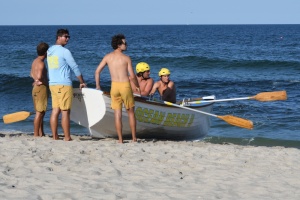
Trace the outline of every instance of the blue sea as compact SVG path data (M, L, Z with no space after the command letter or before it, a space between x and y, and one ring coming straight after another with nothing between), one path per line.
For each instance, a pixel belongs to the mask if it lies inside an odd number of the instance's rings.
M233 143L242 145L267 146L279 146L300 148L300 107L299 103L300 93L300 25L155 25L123 26L0 26L0 116L19 111L33 111L31 92L31 85L32 81L29 75L32 61L36 56L36 45L42 41L51 45L55 43L55 37L57 29L66 28L70 30L71 39L66 47L70 49L76 61L79 65L86 81L91 88L95 87L94 72L104 55L112 50L110 44L112 35L122 33L126 36L128 47L126 54L130 56L134 66L141 61L147 62L151 67L151 76L158 81L158 71L163 67L169 68L171 72L171 79L176 83L177 91L177 99L200 97L207 95L215 95L217 99L235 98L253 96L261 92L286 90L289 98L285 101L263 102L252 100L244 100L214 103L213 114L220 115L231 115L251 120L254 124L254 130L244 129L230 125L220 119L211 117L212 125L208 135L203 140L213 143ZM33 134L33 115L25 120L17 123L7 124L0 120L0 133L18 133ZM102 86L106 90L110 90L110 77L107 67L101 75ZM71 134L88 135L88 130L78 125L71 123ZM45 118L45 133L51 135L49 123L50 112L47 112ZM74 87L79 85L74 75Z

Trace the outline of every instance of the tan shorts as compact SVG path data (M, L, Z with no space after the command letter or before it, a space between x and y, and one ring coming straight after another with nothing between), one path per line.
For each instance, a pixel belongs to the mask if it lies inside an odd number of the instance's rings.
M122 104L124 103L125 108L128 109L134 107L135 105L133 94L131 87L130 82L112 82L111 87L110 96L111 94L111 108L115 110L118 109L122 109Z
M62 110L67 110L71 109L73 97L73 90L72 86L60 85L51 85L50 88L52 99L52 108L59 108Z
M32 90L32 96L33 100L34 108L36 112L42 112L47 110L48 96L48 87L44 85L37 86L35 85Z

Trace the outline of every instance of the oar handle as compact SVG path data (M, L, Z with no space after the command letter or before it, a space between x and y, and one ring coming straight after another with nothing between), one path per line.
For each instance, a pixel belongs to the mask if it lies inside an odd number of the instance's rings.
M244 97L240 98L231 98L227 99L211 100L195 101L191 101L187 103L194 104L206 103L219 102L231 101L242 100L247 100L253 98L251 97Z

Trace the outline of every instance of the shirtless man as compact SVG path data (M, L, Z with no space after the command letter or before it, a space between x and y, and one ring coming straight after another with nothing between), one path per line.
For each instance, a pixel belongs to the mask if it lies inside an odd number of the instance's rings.
M174 103L176 103L176 90L174 82L170 80L170 71L166 68L162 68L159 72L159 74L160 80L154 83L153 87L150 93L150 95L152 95L158 90L162 100Z
M127 44L124 35L120 34L112 37L111 46L113 47L114 51L106 55L102 60L98 66L95 72L96 89L101 90L100 83L100 74L106 65L108 65L109 70L111 77L111 89L110 93L111 97L111 106L114 111L115 120L115 124L116 130L118 135L119 143L123 143L122 132L122 106L123 102L127 111L129 119L129 122L132 134L132 140L136 143L136 121L135 117L134 108L135 104L133 94L130 83L131 80L139 92L139 85L136 77L133 70L132 66L132 62L129 56L128 56L123 53L127 48ZM127 76L129 72L129 77Z
M49 47L49 45L45 43L41 42L37 47L37 52L38 56L37 57L32 63L31 72L30 74L34 81L33 85L32 94L33 102L36 113L34 120L34 137L40 137L44 136L43 121L47 107L48 95L48 88L47 69L46 69L44 61L47 56L47 51Z
M140 92L137 90L135 85L132 81L131 83L130 81L132 89L135 95L136 94L140 94L143 96L148 96L152 88L154 82L152 78L150 78L150 67L147 63L143 62L141 62L136 65L136 74L137 78L140 88Z

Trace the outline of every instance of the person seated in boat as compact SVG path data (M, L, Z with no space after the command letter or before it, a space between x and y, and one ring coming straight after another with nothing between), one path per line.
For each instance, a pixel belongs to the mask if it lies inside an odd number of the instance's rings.
M160 78L160 80L156 82L155 82L150 93L151 96L155 94L156 90L158 90L162 100L174 103L176 103L176 88L174 82L170 80L170 71L166 68L162 68L159 72L158 74Z
M131 80L131 86L134 94L139 94L143 96L148 96L153 86L154 81L153 80L150 76L150 67L147 63L143 62L141 62L136 65L136 76L139 84L140 90L141 91L138 91L134 83Z

